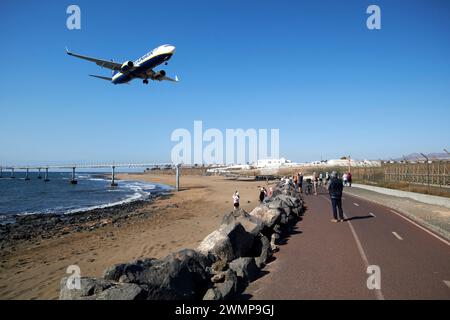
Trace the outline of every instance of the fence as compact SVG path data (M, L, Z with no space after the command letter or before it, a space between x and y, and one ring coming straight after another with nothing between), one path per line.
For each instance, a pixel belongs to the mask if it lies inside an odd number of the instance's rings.
M357 167L351 167L353 182L358 183L356 182L403 190L450 197L450 161L441 161L433 160L428 163L424 162L418 162L384 163L380 166L376 167L367 166ZM337 171L341 176L344 172L348 172L348 167L321 167L315 166L313 167L306 167L291 169L285 169L279 174L286 175L291 175L300 171L306 174L312 174L312 172L322 173L326 172Z
M450 161L434 161L430 163L418 163L388 164L384 167L385 181L392 182L406 182L416 184L423 184L435 186L450 186Z
M377 183L382 182L397 182L444 187L450 187L450 161L435 161L427 163L411 163L407 162L403 163L390 163L384 164L380 167L366 167L352 168L352 174L355 180L366 181Z
M450 161L429 161L431 162L417 163L406 162L400 163L386 163L379 167L374 167L352 168L352 174L354 181L382 186L392 187L398 189L450 197Z

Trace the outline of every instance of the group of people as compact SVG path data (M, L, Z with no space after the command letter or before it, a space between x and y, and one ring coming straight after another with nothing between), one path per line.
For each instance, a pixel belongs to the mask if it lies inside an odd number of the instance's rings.
M259 190L259 200L261 204L266 198L268 198L272 197L273 193L273 187L269 187L267 190L265 187L258 186ZM238 209L239 208L240 198L239 192L236 190L233 195L233 205L235 209Z
M258 187L259 189L259 200L261 204L266 198L268 198L272 197L273 193L273 188L271 187L270 186L268 190L264 187Z
M350 172L346 173L344 173L342 177L343 181L343 185L346 186L347 186L351 187L352 183L352 176Z
M315 195L317 195L318 186L324 186L328 189L332 206L333 216L332 222L340 222L344 221L344 218L342 206L342 194L344 186L345 185L351 186L352 180L351 173L349 172L343 174L342 179L340 179L336 171L333 171L330 175L327 171L324 176L321 172L318 176L314 171L312 177L306 177L306 185L305 194L311 194L313 190ZM286 183L292 183L298 192L303 193L303 181L304 177L302 171L286 179ZM264 187L259 186L259 200L261 203L267 198L272 197L273 189L271 186L268 190ZM233 195L233 204L235 209L239 209L240 196L238 191L235 191ZM323 183L325 177L325 185Z

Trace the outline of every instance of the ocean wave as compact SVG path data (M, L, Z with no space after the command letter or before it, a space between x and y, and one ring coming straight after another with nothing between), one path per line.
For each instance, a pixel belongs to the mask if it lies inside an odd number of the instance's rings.
M119 205L133 202L138 200L142 200L146 199L145 195L143 195L140 193L134 193L134 194L127 198L123 200L118 201L105 204L91 206L77 209L68 210L63 214L70 214L88 211L96 209L99 209L111 207Z

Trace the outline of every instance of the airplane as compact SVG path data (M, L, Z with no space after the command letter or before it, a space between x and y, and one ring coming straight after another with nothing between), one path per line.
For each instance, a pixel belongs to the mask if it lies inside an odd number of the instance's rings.
M143 79L143 84L149 84L149 79L159 81L166 80L175 82L179 81L178 77L172 78L167 76L164 70L156 71L152 70L163 63L167 66L167 61L171 58L175 51L175 47L167 44L158 47L149 52L135 61L126 61L122 63L94 58L70 52L66 47L66 52L68 55L93 62L102 67L104 67L112 70L112 77L108 77L96 75L88 75L93 77L109 81L114 84L121 84L125 83L129 84L130 81L137 78Z

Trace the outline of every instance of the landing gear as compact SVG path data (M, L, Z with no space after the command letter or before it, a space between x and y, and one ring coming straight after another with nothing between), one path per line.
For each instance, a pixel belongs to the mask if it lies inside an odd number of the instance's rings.
M148 84L149 83L148 79L144 79L143 82L144 84Z
M166 65L168 65L168 62L163 63Z

